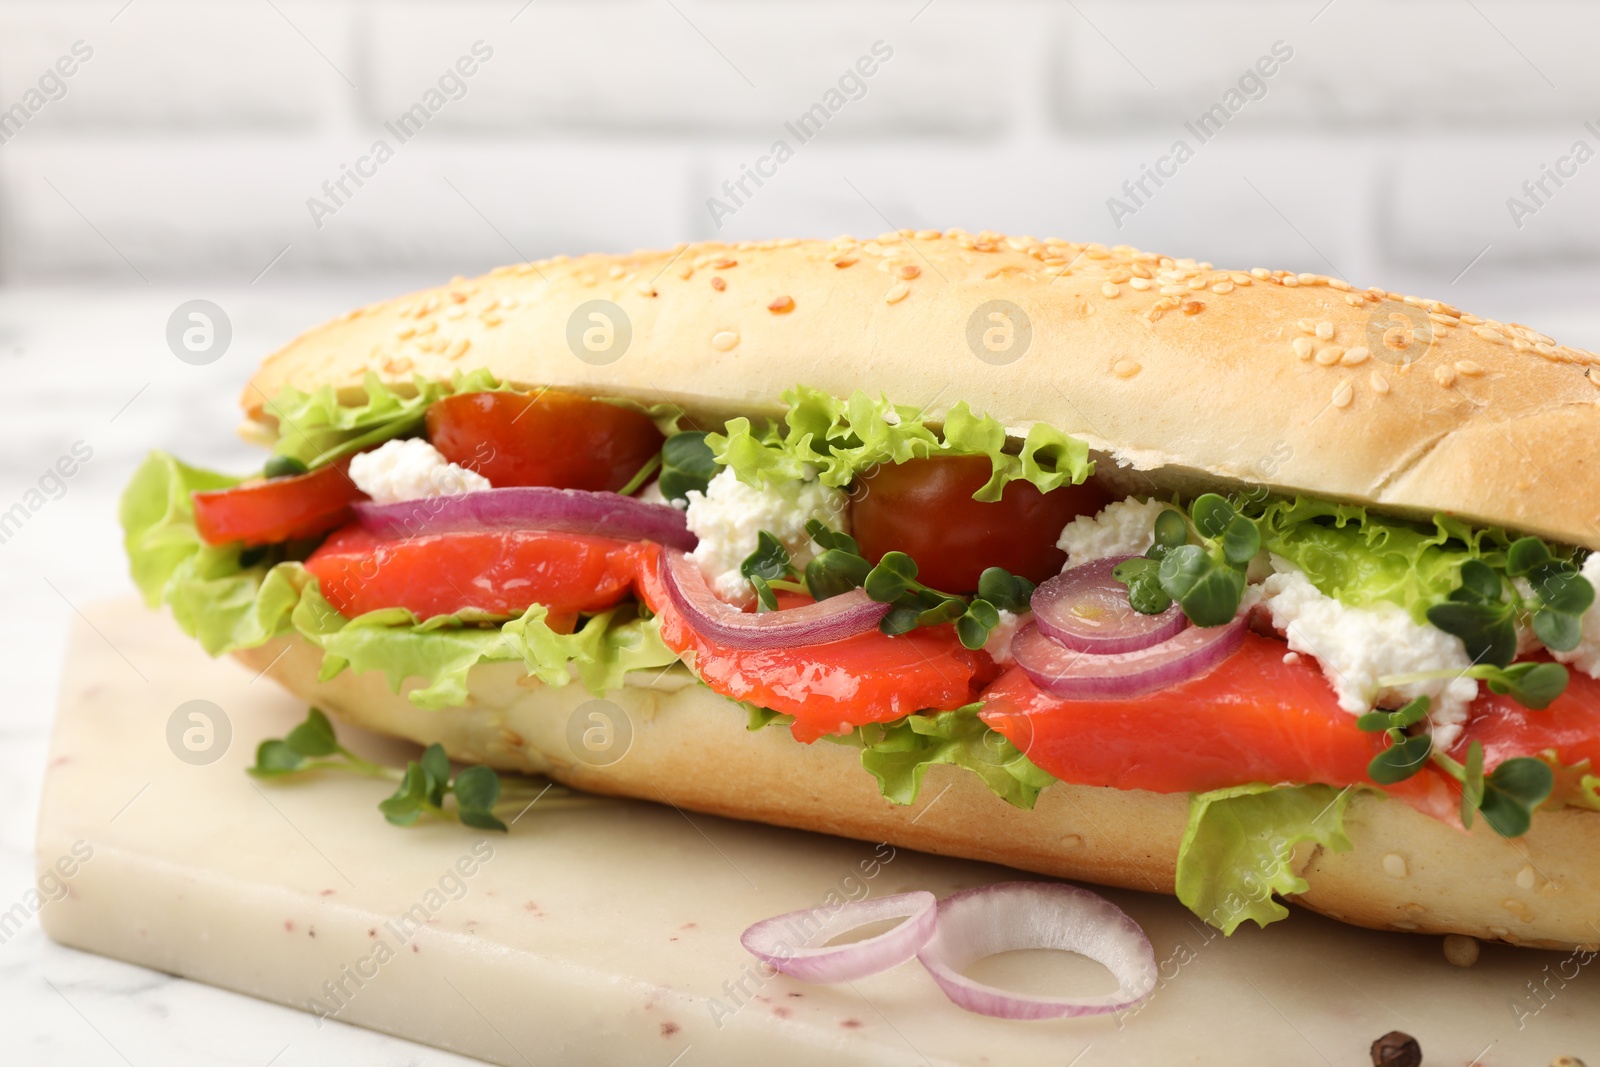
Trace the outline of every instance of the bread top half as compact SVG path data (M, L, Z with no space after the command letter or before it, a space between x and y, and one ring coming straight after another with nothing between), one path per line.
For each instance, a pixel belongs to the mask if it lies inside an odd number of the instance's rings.
M960 231L902 231L873 238L690 244L668 250L551 259L508 267L356 310L303 334L265 361L240 398L248 420L269 428L275 421L267 402L286 384L308 391L328 384L354 402L369 371L396 389L482 367L508 383L679 404L692 414L778 416L783 390L800 383L842 396L859 389L924 409L933 424L958 401L996 418L1017 437L1044 421L1088 441L1105 476L1130 493L1258 485L1422 517L1437 512L1600 550L1600 358L1524 326L1479 318L1449 305L1301 272L1224 269L1128 248Z

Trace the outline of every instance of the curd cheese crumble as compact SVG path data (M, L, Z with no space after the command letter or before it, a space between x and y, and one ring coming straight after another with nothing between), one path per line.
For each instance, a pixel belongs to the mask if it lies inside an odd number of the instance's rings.
M1144 502L1130 496L1127 500L1112 503L1094 516L1081 516L1064 526L1056 547L1067 554L1067 568L1114 556L1143 554L1153 544L1155 519L1172 505L1154 499Z
M843 491L822 485L819 481L790 481L757 489L739 480L732 468L725 468L710 480L706 492L688 491L686 517L688 527L700 540L692 555L714 592L724 600L741 601L749 598L753 589L740 572L741 563L757 549L759 532L765 530L784 543L796 568L802 569L816 553L804 526L813 517L834 529L847 532L847 496Z
M424 438L390 440L378 448L352 456L349 469L351 480L377 504L391 504L424 498L454 495L491 488L490 482L482 475L450 462Z

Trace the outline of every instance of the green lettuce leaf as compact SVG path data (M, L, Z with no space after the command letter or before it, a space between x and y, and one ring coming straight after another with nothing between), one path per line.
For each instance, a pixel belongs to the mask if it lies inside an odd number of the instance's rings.
M755 424L742 417L728 421L723 434L710 434L706 440L719 463L733 469L739 479L755 487L816 476L825 485L840 488L871 467L935 455L982 455L990 458L993 476L973 497L979 500L998 501L1006 483L1025 480L1044 491L1084 481L1093 471L1086 444L1042 423L1033 425L1017 453L1009 453L1005 428L993 418L973 414L965 402L958 403L944 418L943 438L924 423L919 409L872 398L860 390L844 401L801 385L782 394L790 409L780 424Z
M486 370L478 369L447 382L431 382L419 377L404 393L387 387L372 371L365 378L366 403L341 406L337 392L330 384L308 394L288 385L264 404L264 411L278 420L278 439L274 448L275 455L292 457L312 468L330 463L382 442L421 429L427 408L438 399L461 392L490 391L512 388L500 382Z
M897 805L914 804L929 765L951 764L978 774L993 793L1019 808L1032 809L1040 791L1056 780L1032 763L1009 740L983 723L977 714L982 704L974 703L957 709L931 714L914 714L893 722L863 726L849 734L824 737L831 742L861 747L861 765L877 779L883 796ZM751 706L749 729L789 721L789 717Z
M641 617L637 605L623 605L590 618L574 634L557 634L546 624L547 610L535 604L521 618L504 621L469 613L419 620L404 608L384 609L347 620L323 597L313 576L297 561L245 563L247 558L266 554L204 545L194 527L189 492L236 484L236 480L189 467L159 452L146 459L125 492L121 508L131 572L149 604L168 604L177 623L213 656L260 645L283 633L297 632L324 651L321 678L328 680L343 670L381 672L396 693L407 678L423 680L408 698L431 711L466 701L468 672L479 663L518 660L545 683L560 687L576 677L595 693L620 686L627 671L664 667L678 660L660 641L658 623Z
M1511 540L1502 529L1476 529L1442 514L1429 524L1372 516L1365 508L1304 498L1267 504L1259 520L1265 548L1297 565L1320 591L1350 606L1366 606L1383 600L1406 608L1418 623L1426 623L1426 609L1445 600L1458 584L1461 565L1475 558L1502 572Z
M1322 785L1280 786L1253 784L1191 796L1189 818L1177 859L1176 897L1197 915L1229 935L1247 919L1262 926L1287 916L1289 911L1272 895L1303 893L1309 886L1289 866L1296 844L1309 841L1340 852L1352 847L1343 830L1343 817L1351 792Z

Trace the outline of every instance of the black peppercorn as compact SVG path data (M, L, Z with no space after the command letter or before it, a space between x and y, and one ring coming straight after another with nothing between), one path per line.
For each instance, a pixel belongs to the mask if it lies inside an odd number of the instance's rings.
M1374 1067L1418 1067L1422 1062L1422 1054L1419 1043L1411 1036L1399 1031L1392 1031L1375 1040L1371 1046L1371 1057Z

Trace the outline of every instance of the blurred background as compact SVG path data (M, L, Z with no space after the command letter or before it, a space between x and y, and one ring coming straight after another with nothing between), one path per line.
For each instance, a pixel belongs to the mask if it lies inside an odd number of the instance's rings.
M1133 245L1232 267L1292 268L1442 299L1487 316L1531 324L1574 346L1600 347L1600 65L1600 7L1575 0L1142 0L823 0L404 0L9 0L0 3L0 515L24 502L27 514L0 529L0 910L31 884L31 835L66 629L84 602L128 594L115 519L116 494L143 452L159 446L211 467L243 469L260 461L233 438L234 396L258 360L300 330L364 301L525 258L678 243L950 227ZM117 1063L120 1054L44 986L107 994L95 1020L149 1062L266 1062L272 1034L304 1017L52 947L34 925L0 933L0 999L21 1062ZM338 1028L295 1062L451 1062L449 1056ZM166 332L175 309L195 299L220 308L228 335L199 366L176 358ZM93 453L60 488L40 478L77 444Z

